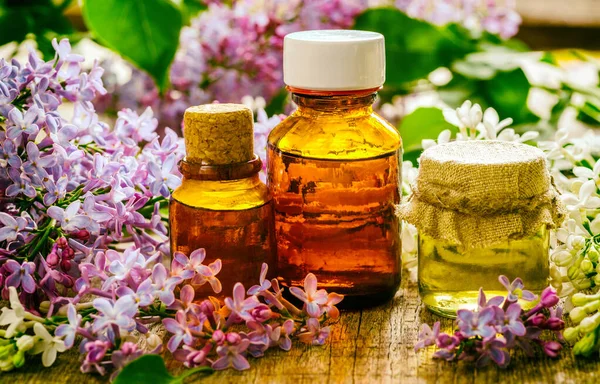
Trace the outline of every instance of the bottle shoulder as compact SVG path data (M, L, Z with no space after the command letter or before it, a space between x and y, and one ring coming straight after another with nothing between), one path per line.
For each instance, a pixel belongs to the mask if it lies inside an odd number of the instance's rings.
M267 203L271 200L267 186L256 177L256 181L251 178L245 179L226 181L211 181L188 179L184 179L181 185L172 193L172 199L178 202L194 208L217 210L244 210L258 207Z
M393 152L398 151L401 147L401 138L395 127L375 113L353 116L339 116L328 114L308 116L295 112L274 128L269 136L268 142L270 146L282 152L305 157L327 159L361 159L381 156Z

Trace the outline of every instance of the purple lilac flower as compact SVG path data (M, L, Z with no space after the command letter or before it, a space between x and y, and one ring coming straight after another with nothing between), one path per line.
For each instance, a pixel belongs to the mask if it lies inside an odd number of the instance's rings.
M174 302L169 308L172 309L183 309L186 314L189 309L196 309L193 302L195 298L195 291L192 285L187 284L182 287L179 293L179 299Z
M556 295L556 291L553 287L549 286L543 290L541 295L540 302L544 307L549 308L555 306L560 300L557 294Z
M65 198L68 182L68 178L64 175L55 182L49 178L44 184L47 191L45 194L43 199L44 205L49 206L55 203L59 199Z
M85 342L84 348L86 355L84 360L81 366L81 371L84 373L92 372L96 371L102 375L105 373L105 368L100 364L104 358L107 352L112 345L110 342L102 340L96 340L92 341Z
M267 290L271 288L271 283L269 280L265 280L268 269L268 265L264 262L261 267L260 279L259 280L260 285L255 285L248 289L247 295L255 295Z
M307 344L318 345L323 345L328 337L330 332L330 327L321 327L321 325L317 319L312 317L307 320L306 327L303 332L298 334L298 339L302 342Z
M506 40L515 35L522 20L515 10L516 4L515 0L501 1L463 0L395 0L395 6L414 18L420 18L435 24L441 25L449 23L459 23L472 30L479 31L484 30L490 33L499 35Z
M173 274L180 277L184 279L189 279L193 277L195 273L197 268L201 265L204 260L206 256L205 250L202 248L196 250L191 253L189 258L184 254L180 252L175 252L173 256L173 260L171 265L171 269Z
M119 118L115 126L115 131L122 139L131 139L138 143L143 141L150 142L157 137L156 129L158 125L157 119L153 117L153 110L149 107L140 115L129 109L122 110L118 114Z
M220 271L222 267L222 263L220 259L216 259L215 261L211 263L207 266L203 265L198 266L196 270L197 274L192 278L192 284L203 284L206 282L208 282L215 293L221 293L222 287L220 280L216 276Z
M250 315L252 319L260 323L263 323L269 320L273 317L273 313L269 307L269 306L264 304L260 304L251 310Z
M327 300L325 304L321 307L327 315L333 320L338 319L340 314L339 309L335 306L343 300L343 295L332 292L327 295Z
M440 321L434 323L433 328L432 328L427 324L422 324L420 332L418 336L418 341L414 347L415 351L426 347L435 344L438 338L440 330Z
M317 290L317 280L315 275L309 272L304 281L304 290L297 287L291 287L289 292L305 303L305 309L308 315L316 318L321 316L323 312L321 306L327 303L328 298L327 293L324 289Z
M10 242L16 240L20 232L24 230L27 225L27 221L23 218L18 216L14 217L4 212L0 212L0 223L3 225L0 229L0 241L6 241Z
M32 184L31 179L26 175L22 173L17 169L13 168L9 168L9 176L13 183L13 184L8 186L5 191L6 196L14 197L22 194L30 198L35 198L37 194L36 190Z
M565 328L562 319L562 308L554 307L558 302L558 297L551 286L542 292L543 299L537 305L525 313L515 299L512 303L509 295L514 295L513 300L520 293L514 291L519 290L523 291L522 281L517 278L513 284L508 284L508 280L501 277L500 281L505 280L508 290L507 298L496 297L486 302L485 293L480 289L477 311L461 310L457 312L457 323L458 330L452 335L439 332L439 323L435 323L433 331L424 323L415 350L434 344L440 349L434 353L434 357L452 361L456 359L460 360L475 361L479 367L493 362L502 368L510 363L510 350L519 347L529 356L534 356L536 347L550 357L556 357L562 348L561 343L541 339L544 329L556 334L558 339L563 340L560 331Z
M22 134L35 135L39 132L39 127L36 123L39 117L39 111L37 107L32 107L23 114L18 108L13 108L8 115L9 121L7 125L7 138L12 140L19 139Z
M4 162L0 162L1 167L11 166L14 169L18 169L21 167L22 161L17 152L17 148L15 144L12 140L6 139L5 138L4 142L0 148Z
M251 341L244 339L232 345L223 345L217 347L217 353L220 358L212 363L211 367L216 370L222 370L231 367L237 370L245 370L250 368L249 363L243 354L247 349Z
M70 349L73 346L76 334L81 322L82 317L78 314L76 309L73 304L69 304L67 311L68 324L62 324L58 326L55 332L55 335L60 337L65 336L65 346Z
M521 320L521 307L518 303L514 303L509 305L506 311L498 307L494 307L495 311L496 320L498 324L497 331L501 333L510 332L516 336L524 336L526 332L525 326Z
M247 321L246 326L252 331L244 336L251 342L248 348L248 352L254 357L259 357L263 356L265 351L269 348L273 334L273 330L271 326L267 324L263 324L259 322L255 321Z
M115 379L119 373L121 369L134 360L143 355L144 351L138 348L137 344L130 342L124 342L119 350L113 351L111 357L111 361L115 370L111 376L111 380Z
M56 67L60 67L58 75L63 78L70 79L78 76L81 69L80 64L85 61L84 57L80 55L71 53L71 46L68 39L62 39L59 44L56 39L52 39L52 45L58 56L59 60Z
M178 311L174 319L169 318L163 319L163 324L168 332L172 333L173 335L170 339L167 345L168 351L174 352L179 346L182 342L187 345L191 345L194 339L192 334L192 330L188 324L185 312L181 311Z
M181 183L181 179L172 173L172 170L175 165L175 156L173 154L166 159L161 168L155 163L151 161L148 165L149 173L154 177L155 181L151 184L150 189L153 195L161 195L167 198L170 194L170 189L176 189Z
M105 298L98 298L93 300L93 306L97 309L99 314L94 316L96 317L92 325L93 332L98 332L114 324L121 329L132 331L135 327L135 322L133 319L137 312L138 308L134 298L130 296L121 297L113 303Z
M152 288L156 296L166 305L171 305L175 301L173 291L176 285L181 282L181 278L177 277L167 277L168 273L164 265L158 263L153 267L152 274Z
M562 346L559 342L555 341L548 341L544 343L543 344L544 353L548 356L551 357L557 357L561 350L562 350Z
M28 160L23 164L23 169L27 172L31 174L36 174L42 178L47 176L46 168L53 166L56 162L56 157L49 155L42 157L38 147L35 143L30 141L28 142L26 147L27 155Z
M61 208L57 206L52 206L48 208L48 216L58 221L63 229L70 232L80 229L86 229L91 232L97 233L99 230L99 225L88 216L80 214L81 202L78 200L69 204L66 209Z
M199 366L205 363L207 359L208 355L212 349L212 344L207 342L201 350L197 350L192 347L185 345L180 349L176 350L173 354L176 360L183 361L185 366L189 368Z
M24 262L22 264L9 258L3 266L4 270L10 274L7 276L5 283L7 287L17 287L22 286L23 290L28 293L33 293L37 287L34 279L32 276L35 270L35 264L32 262Z
M537 296L531 292L527 290L523 290L524 286L522 279L517 278L511 283L507 277L503 275L499 277L499 282L507 289L508 293L507 300L510 302L515 302L520 299L531 301L536 300Z
M479 290L478 301L478 312L487 307L498 306L500 306L504 301L504 297L500 296L496 296L492 298L491 298L488 302L484 291L481 287Z
M147 258L142 254L140 249L133 246L129 247L122 253L111 250L106 251L104 255L107 263L108 263L107 269L112 275L103 283L103 289L107 289L109 287L115 282L124 281L128 279L139 280L140 283L148 277L147 265L154 261L159 256L157 255Z
M279 346L283 350L288 351L291 349L292 343L290 337L293 333L295 329L294 321L288 318L282 325L275 328L271 334L271 343Z
M257 296L249 296L247 299L245 296L245 291L244 286L240 283L236 283L233 289L233 294L231 298L227 297L225 300L225 306L235 315L244 320L252 320L253 318L251 312L253 309L257 307L260 303L256 297Z
M499 337L489 341L484 341L480 356L476 363L478 367L479 366L484 366L488 364L490 360L494 361L497 365L501 367L505 367L509 364L510 360L510 355L506 349L506 341L503 337Z
M122 297L124 296L128 296L133 298L137 304L137 305L142 307L150 305L154 302L154 297L153 293L152 280L149 278L145 280L138 286L136 291L127 286L122 286L118 288L116 292L118 296Z
M452 335L444 334L440 334L435 342L438 347L441 348L445 349L452 350L457 347L460 343L460 338L456 336Z
M492 324L495 314L494 308L490 307L477 313L467 310L462 309L457 311L457 322L461 333L467 337L476 336L480 336L485 339L492 337L496 334L496 331Z

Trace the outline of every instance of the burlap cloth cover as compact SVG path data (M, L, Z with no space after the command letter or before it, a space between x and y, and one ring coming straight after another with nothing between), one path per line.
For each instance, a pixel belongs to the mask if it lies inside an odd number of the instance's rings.
M419 172L411 195L406 202L398 207L398 214L404 220L416 226L420 232L437 239L468 248L484 247L509 239L518 239L535 234L544 225L550 228L560 225L565 216L564 208L558 198L558 194L551 180L543 152L537 148L524 144L498 141L457 141L435 146L425 150L420 158Z

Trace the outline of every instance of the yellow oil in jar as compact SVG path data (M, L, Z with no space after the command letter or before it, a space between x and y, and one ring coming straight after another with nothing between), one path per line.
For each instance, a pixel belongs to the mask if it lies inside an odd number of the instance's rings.
M512 281L519 276L526 284L524 288L538 295L548 285L549 267L548 249L549 245L549 232L545 227L534 235L524 239L510 240L487 247L464 250L447 242L435 239L423 234L419 234L419 256L418 260L419 290L422 302L433 312L446 317L456 317L457 309L476 309L480 286L484 289L488 300L495 296L506 296L507 291L498 281L498 275L505 275ZM530 302L521 301L521 305L525 308L533 306Z

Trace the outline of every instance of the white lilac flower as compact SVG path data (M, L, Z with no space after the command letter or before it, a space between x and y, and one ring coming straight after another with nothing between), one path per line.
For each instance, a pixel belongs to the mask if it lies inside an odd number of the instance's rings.
M512 118L507 118L501 121L500 122L499 116L495 109L489 107L484 113L482 123L484 130L487 139L494 140L496 139L499 132L503 129L512 124L513 121Z
M561 199L566 206L569 211L575 212L579 212L580 209L595 209L600 208L600 198L596 194L596 185L594 180L588 180L580 187L578 195L571 193L565 193L561 195Z
M2 308L0 316L0 326L8 326L5 333L5 338L11 338L15 333L24 331L26 328L24 323L25 317L25 311L23 306L20 301L15 287L9 287L9 296L10 308L6 307Z
M430 139L426 139L422 140L422 146L424 150L434 146L440 144L448 143L450 141L451 137L451 131L447 129L441 132L438 136L437 140Z
M47 329L40 323L35 322L33 329L35 334L39 339L31 351L32 354L37 354L42 353L42 362L45 367L51 366L56 361L57 352L64 352L67 348L64 342L61 338L55 336L51 336Z

